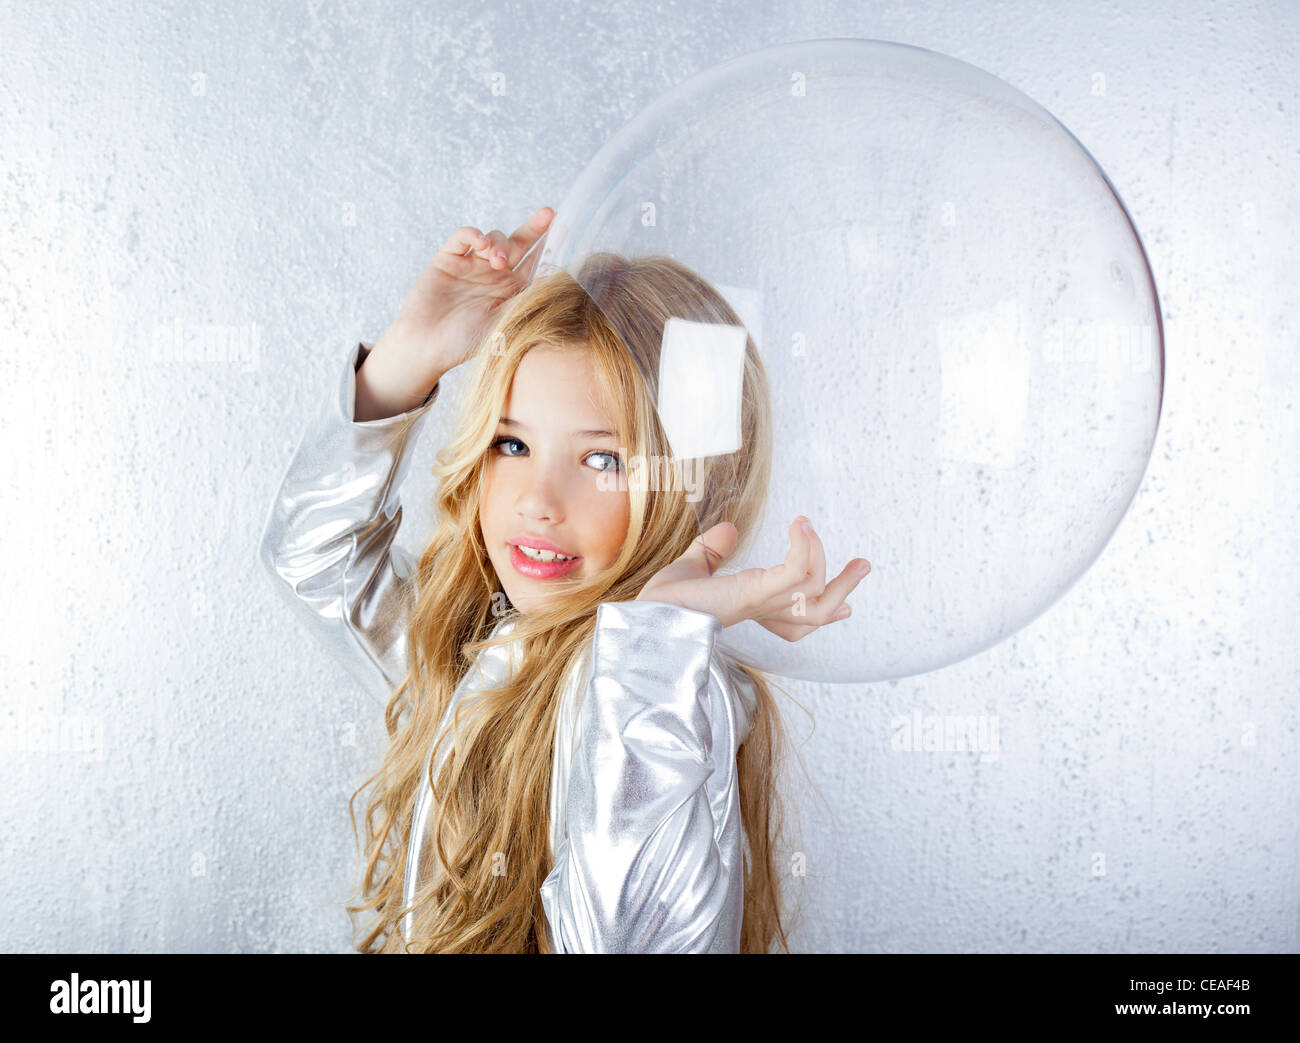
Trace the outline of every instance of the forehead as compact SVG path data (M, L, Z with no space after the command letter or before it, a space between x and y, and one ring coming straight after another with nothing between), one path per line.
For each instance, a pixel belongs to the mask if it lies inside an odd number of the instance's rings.
M589 352L583 347L541 345L530 350L519 362L511 383L503 416L528 427L553 427L563 424L564 429L606 428L614 431L616 419L597 377Z

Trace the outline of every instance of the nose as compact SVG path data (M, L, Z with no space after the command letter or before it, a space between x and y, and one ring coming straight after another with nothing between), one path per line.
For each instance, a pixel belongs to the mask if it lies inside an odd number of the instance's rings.
M564 521L563 496L562 482L545 467L530 467L526 476L521 477L521 484L515 503L515 510L521 519L529 521L545 521L552 524L559 524Z

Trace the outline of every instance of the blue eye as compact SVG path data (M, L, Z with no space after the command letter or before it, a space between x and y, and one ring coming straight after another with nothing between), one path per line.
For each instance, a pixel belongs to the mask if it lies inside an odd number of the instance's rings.
M490 448L495 448L506 443L515 443L523 447L523 443L517 438L510 436L502 436L493 441ZM510 456L518 455L511 453L503 453L503 455Z
M491 443L490 448L494 449L512 443L522 448L523 452L513 452L502 450L501 455L508 457L519 457L527 454L527 446L518 438L511 436L500 436ZM600 472L621 470L622 463L616 452L604 451L598 451L588 455L587 459L594 457L606 457L611 461L608 465L596 468Z
M598 468L598 470L605 471L618 471L621 467L621 461L616 453L602 451L591 454L588 458L601 456L609 458L612 462L609 466Z

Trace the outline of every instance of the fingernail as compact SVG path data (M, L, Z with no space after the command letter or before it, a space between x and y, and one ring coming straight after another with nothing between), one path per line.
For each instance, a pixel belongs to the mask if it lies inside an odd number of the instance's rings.
M802 529L805 534L810 536L813 535L813 530L810 522L806 518L801 524Z
M860 577L865 577L870 572L871 568L869 561L858 566L858 572Z

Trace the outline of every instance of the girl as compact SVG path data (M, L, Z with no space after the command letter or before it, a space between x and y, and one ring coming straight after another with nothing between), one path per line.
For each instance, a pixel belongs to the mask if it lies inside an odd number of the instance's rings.
M821 543L803 517L794 522L784 563L725 576L714 573L760 516L771 462L766 378L752 340L746 345L741 452L704 460L704 517L729 517L702 534L682 488L646 488L624 481L628 455L667 460L672 454L642 373L656 373L659 342L668 316L741 325L722 297L698 276L670 259L593 255L576 281L562 270L529 285L536 244L555 214L545 206L510 236L463 226L438 250L379 343L350 349L340 384L297 449L268 518L260 552L283 589L391 691L385 717L390 746L370 785L361 894L349 914L373 912L358 949L364 952L766 952L786 945L774 851L779 829L773 779L784 736L765 675L714 650L720 628L751 618L791 642L849 613L844 601L870 566L859 558L828 584ZM454 438L438 455L436 527L413 575L393 553L406 448L438 395L442 375L470 357L476 359Z

